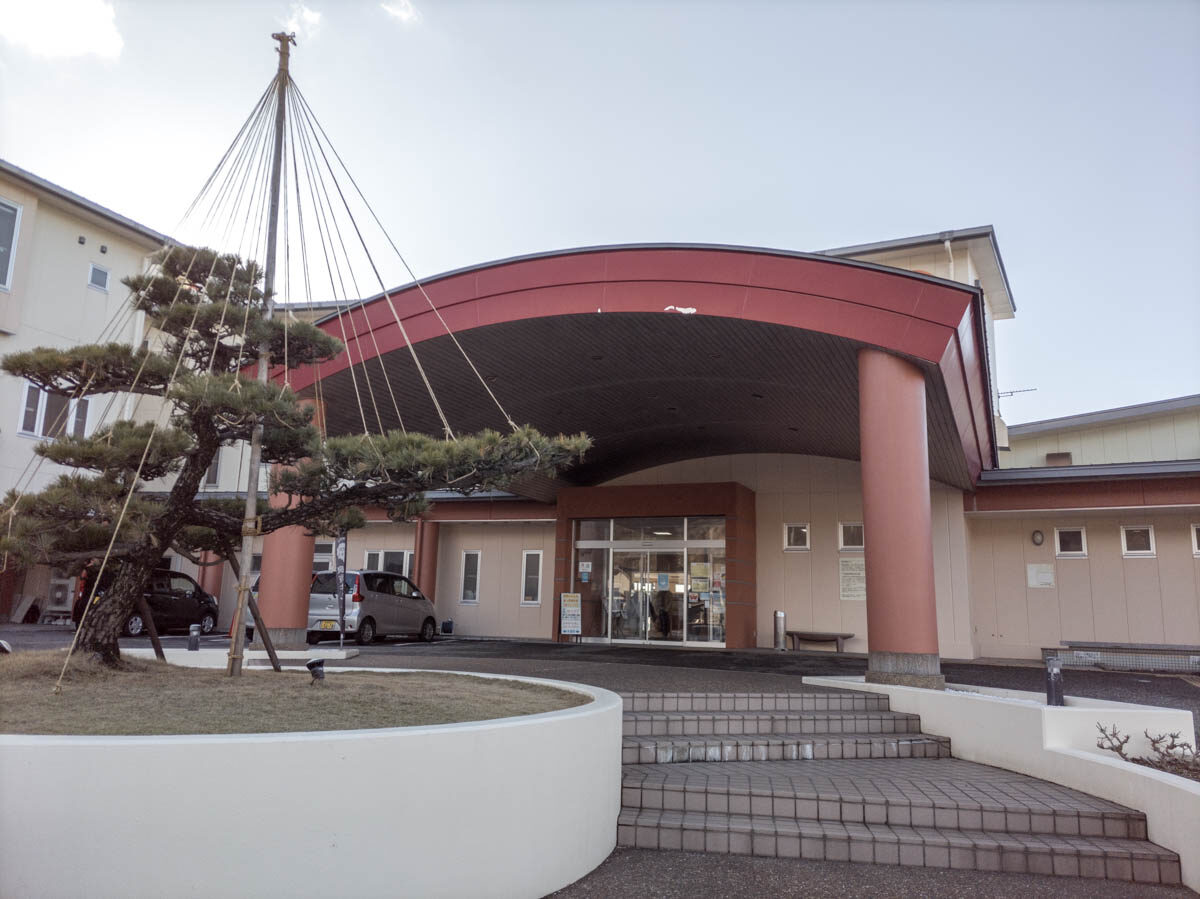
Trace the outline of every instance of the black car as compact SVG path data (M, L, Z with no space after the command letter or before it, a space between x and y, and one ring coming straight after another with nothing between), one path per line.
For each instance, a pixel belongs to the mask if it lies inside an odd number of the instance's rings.
M218 601L203 590L192 577L178 572L156 571L151 577L150 588L145 595L150 608L156 630L161 633L177 629L187 629L192 624L200 624L202 634L207 634L215 630L218 617ZM129 636L142 636L146 631L146 626L140 610L135 609L125 622L123 634ZM85 583L72 609L72 619L77 627L90 592L90 586ZM99 593L103 593L111 578L107 575L102 578Z

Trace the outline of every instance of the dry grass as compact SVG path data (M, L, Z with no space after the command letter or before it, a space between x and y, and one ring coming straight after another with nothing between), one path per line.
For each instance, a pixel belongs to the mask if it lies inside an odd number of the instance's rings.
M246 671L241 678L227 678L222 670L181 668L154 662L128 661L126 670L112 671L82 657L73 659L60 696L51 693L65 654L61 650L0 655L0 733L106 735L258 733L394 727L492 719L569 708L589 701L584 695L521 682L435 673L372 674L362 673L329 674L323 684L311 686L308 672Z

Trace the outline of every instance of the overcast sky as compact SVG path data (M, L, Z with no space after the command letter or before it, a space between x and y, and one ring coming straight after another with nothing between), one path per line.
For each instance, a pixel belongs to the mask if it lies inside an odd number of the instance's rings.
M692 241L812 250L986 224L994 224L1019 313L997 327L1000 390L1038 388L1001 401L1010 424L1200 392L1200 2L649 2L409 2L177 2L0 0L0 156L152 227L171 233L275 71L272 32L286 26L299 32L291 73L418 276L516 254L602 243ZM390 284L408 280L393 262L383 269Z

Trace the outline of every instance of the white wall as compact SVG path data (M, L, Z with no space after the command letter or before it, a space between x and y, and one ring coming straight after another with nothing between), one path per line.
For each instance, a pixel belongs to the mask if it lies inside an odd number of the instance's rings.
M363 731L197 737L0 737L0 895L49 897L274 896L344 895L436 897L540 897L567 885L597 867L614 848L620 801L621 701L613 692L579 685L539 681L594 696L587 705L546 714L461 724Z

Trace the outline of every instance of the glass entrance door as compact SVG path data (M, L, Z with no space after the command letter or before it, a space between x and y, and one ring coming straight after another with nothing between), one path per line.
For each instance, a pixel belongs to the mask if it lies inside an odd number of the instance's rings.
M725 637L725 521L720 517L580 520L576 525L572 588L581 595L583 618L581 636L586 640L655 643L662 645L723 645Z
M614 640L681 642L684 638L684 603L686 584L683 552L613 551L611 633Z

